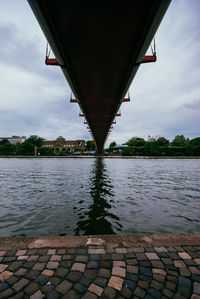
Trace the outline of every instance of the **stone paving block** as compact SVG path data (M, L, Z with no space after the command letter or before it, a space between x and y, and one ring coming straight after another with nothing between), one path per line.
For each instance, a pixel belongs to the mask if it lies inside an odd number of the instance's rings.
M167 258L161 258L161 261L166 265L173 265L173 261L171 259Z
M197 265L200 265L200 258L195 258L194 261Z
M0 257L4 256L6 253L6 251L2 251L1 249L0 253Z
M24 276L27 272L28 270L24 268L20 268L20 270L19 268L17 272L15 272L15 275L20 276Z
M20 261L16 261L12 263L11 263L8 268L8 270L12 271L16 271L17 270L22 266L22 262ZM1 264L0 267L1 269Z
M75 254L76 253L76 249L74 248L68 248L67 251L67 253L71 254ZM77 254L82 254L78 252L81 250L80 249L78 249L77 252ZM84 250L86 253L84 254L87 254L87 250L84 249ZM82 248L81 251L83 250Z
M66 294L61 298L64 299L78 299L83 297L74 290L72 288L71 290L66 293L68 294Z
M152 263L153 268L159 268L164 269L165 268L163 263L160 261L155 260L151 260L151 265Z
M153 279L163 283L165 280L165 276L158 274L153 274Z
M140 274L152 277L152 270L149 268L144 267L140 267L139 270Z
M39 285L35 282L31 282L24 290L25 293L29 295L33 295L39 288Z
M155 280L152 280L150 287L159 291L163 291L161 290L165 287L164 286L162 283Z
M62 260L72 260L73 258L73 256L68 254L62 256Z
M32 269L36 271L42 271L45 267L46 264L44 263L35 263Z
M183 268L179 268L180 274L182 276L190 277L191 276L191 272L185 267L181 267Z
M195 274L200 275L200 270L196 267L188 267L188 268L192 274Z
M113 261L113 266L116 267L125 267L126 265L127 264L123 261Z
M97 248L99 249L90 249L88 250L88 254L106 254L106 253L105 249L101 248Z
M5 290L10 286L6 283L2 282L1 284L0 282L0 292Z
M168 298L173 298L174 294L175 293L166 288L164 288L162 292L162 294L166 296Z
M131 294L132 294L131 290L129 288L123 287L121 291L121 295L125 298L131 298Z
M25 296L24 292L22 291L20 292L19 292L14 296L12 296L12 299L23 299Z
M194 282L193 285L193 293L198 294L196 295L200 295L200 283L196 282Z
M149 288L148 290L148 294L150 294L153 298L158 299L160 299L162 294L161 293L161 292L153 288Z
M137 285L135 281L127 279L125 279L123 283L123 287L126 288L130 288L128 289L134 290L135 289Z
M130 265L127 265L127 272L135 274L138 274L138 267Z
M103 288L105 288L107 284L107 281L109 281L105 278L101 277L97 277L94 281L94 283Z
M100 260L99 267L102 268L106 268L110 269L112 266L112 261L111 260L109 261Z
M179 276L178 282L179 284L180 285L186 288L191 288L191 280L185 277Z
M50 261L52 262L48 262L46 266L46 268L51 269L57 269L59 264L58 262L54 262Z
M99 269L99 262L97 261L89 261L87 264L87 268L90 269ZM104 263L106 263L105 261Z
M137 284L140 288L147 290L149 287L149 282L145 281L139 280Z
M154 268L156 269L152 269L152 272L155 274L166 276L167 274L165 270L161 269Z
M26 255L22 256L18 256L17 259L18 260L26 260L30 257L28 256L24 256Z
M168 290L175 291L176 289L176 284L170 281L167 281L165 284L165 286Z
M57 286L60 282L61 284L61 279L57 277L52 276L54 277L50 277L49 281L51 281L49 282L55 286Z
M104 289L97 285L93 283L92 283L88 289L88 291L89 291L95 294L100 297L103 292Z
M50 299L57 299L61 298L60 294L56 291L54 289L52 292L48 294L47 298Z
M27 252L27 250L19 250L16 252L16 256L25 256Z
M72 271L67 275L67 279L73 282L74 282L78 281L81 277L81 272Z
M78 262L85 262L85 264L88 260L88 256L86 255L78 255L77 257L76 255L75 261Z
M90 279L94 279L97 275L98 271L97 273L97 270L87 270L84 272L84 276Z
M40 256L37 261L38 262L47 262L50 258L50 254L49 256L47 255L43 255L45 256ZM28 260L29 260L29 259L28 258Z
M37 249L28 249L26 254L29 256L34 255L38 254L37 253Z
M112 275L116 276L125 277L126 273L125 269L121 267L113 267L112 270Z
M116 253L123 254L127 253L128 252L126 248L116 248L115 251L116 249Z
M146 281L150 283L152 282L152 277L147 276L143 275L140 274L139 276L139 280Z
M158 252L168 252L167 248L163 247L154 247L155 251Z
M138 281L138 275L130 273L128 273L127 272L126 277L125 279L130 280L132 280L136 282Z
M187 260L184 260L184 263L188 266L197 266L195 262L191 259Z
M145 253L145 255L146 255L148 259L153 260L160 260L159 256L155 253Z
M140 298L144 298L145 294L145 291L139 287L137 287L134 292L134 295L138 296Z
M14 293L12 289L10 288L9 288L1 292L0 293L0 298L10 298L10 294L11 295Z
M14 256L10 256L8 257L4 257L3 262L5 263L12 262L16 260L16 257Z
M55 255L56 253L56 249L49 249L47 253L47 255Z
M188 253L184 252L178 252L178 254L182 259L187 260L191 259L191 257Z
M80 284L85 285L83 286L89 287L91 285L92 281L93 280L86 277L81 277L80 281L79 279Z
M87 250L85 249L77 249L77 255L87 255L88 253L91 254L93 254L93 252L91 253ZM95 251L94 255L96 253ZM68 250L68 252L69 252L69 251Z
M72 262L70 261L61 261L59 264L60 267L71 268Z
M106 298L104 299L109 298L110 299L115 298L116 292L116 290L110 287L106 287L104 290L103 295L102 293L102 298Z
M200 296L195 294L192 294L191 299L200 299Z
M111 277L108 283L108 286L120 291L122 289L122 285L124 280L122 278L115 276L111 276Z
M146 257L145 253L140 253L136 252L136 257L139 261L143 260L147 260L147 255Z
M130 259L126 261L128 263L126 264L133 265L138 265L138 263L137 259Z
M66 280L63 281L63 282L59 284L56 288L57 291L64 295L64 294L72 288L72 283Z
M81 298L86 299L95 299L98 297L96 295L90 292L88 292Z
M41 274L43 276L51 277L54 273L54 271L45 269Z
M42 295L42 293L39 289L36 293L31 296L30 295L30 299L41 299L45 297L43 293Z
M26 279L24 278L23 278L17 282L13 285L13 289L17 292L18 292L30 282Z
M31 270L27 272L25 276L26 278L30 279L34 279L39 275L39 271L37 271ZM25 268L24 270L26 270ZM16 276L16 273L15 274Z
M62 267L59 268L58 267L55 273L55 275L61 277L59 278L64 278L67 274L69 271L69 269Z
M90 260L93 261L99 261L100 259L100 255L96 254L92 254L91 256L90 254Z
M61 261L62 257L61 255L52 255L50 259L50 261Z
M4 271L8 266L9 265L0 264L0 273Z
M13 275L7 279L6 282L7 283L10 285L12 285L17 282L17 281L21 278L14 275Z
M49 281L49 277L43 275L39 275L36 279L35 281L42 285L44 285Z
M46 295L44 296L46 297L54 290L54 286L50 284L45 284L47 285L41 286L41 292Z
M60 255L64 255L66 253L66 249L57 249L57 250L56 254Z
M102 267L99 271L99 276L106 277L104 278L109 278L110 276L110 270L103 268Z
M113 253L111 255L111 259L114 260L121 261L119 260L124 260L124 255L123 254Z
M5 271L1 273L0 274L0 281L4 281L8 279L9 278L14 275L14 273L9 271Z
M35 263L33 262L25 262L22 267L30 270L31 268L32 270L32 266L33 267Z
M71 269L73 271L77 271L84 272L86 265L82 263L74 263Z
M134 253L139 252L137 253L141 252L144 252L145 251L143 247L131 247L126 250L129 252L136 252Z
M73 289L79 293L80 294L84 294L86 292L87 288L83 285L79 283L76 283L73 287Z
M187 297L185 298L190 298L191 292L192 291L188 288L182 286L178 287L178 288L177 292L181 295Z
M173 263L174 261L174 266L178 268L185 267L186 267L185 263L183 261L179 260L174 260Z

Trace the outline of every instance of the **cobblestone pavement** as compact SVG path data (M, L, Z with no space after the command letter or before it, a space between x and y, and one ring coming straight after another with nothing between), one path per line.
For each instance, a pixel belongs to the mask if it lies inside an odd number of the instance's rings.
M43 248L8 250L0 250L0 298L67 298L71 299L76 298L92 299L99 298L144 298L148 299L153 298L185 298L200 299L200 246L195 245L191 246L185 246L171 247L167 246L157 247L125 247L107 248L103 246L84 246L72 248Z

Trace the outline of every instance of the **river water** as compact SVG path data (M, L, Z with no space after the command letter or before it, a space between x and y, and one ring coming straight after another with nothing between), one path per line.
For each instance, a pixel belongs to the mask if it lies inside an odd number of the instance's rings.
M186 159L140 159L72 158L16 159L5 159L0 159L0 236L18 236L79 235L121 233L200 233L200 160Z

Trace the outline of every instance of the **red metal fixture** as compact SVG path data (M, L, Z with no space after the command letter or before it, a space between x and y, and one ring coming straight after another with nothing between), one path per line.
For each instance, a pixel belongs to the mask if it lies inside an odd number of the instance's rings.
M121 113L119 112L114 116L121 116Z
M130 102L130 98L125 98L121 101L124 102Z
M116 124L116 121L113 121L112 124Z
M149 56L144 56L144 57L141 63L143 64L144 63L148 63L155 62L157 59L156 55L147 55Z
M75 99L70 98L70 102L73 103L77 103L79 102Z
M45 62L46 65L49 65L60 66L56 58L50 58L46 57Z
M79 113L80 118L81 117L84 117L84 114L83 113Z
M86 121L84 121L84 124L88 124L88 122Z

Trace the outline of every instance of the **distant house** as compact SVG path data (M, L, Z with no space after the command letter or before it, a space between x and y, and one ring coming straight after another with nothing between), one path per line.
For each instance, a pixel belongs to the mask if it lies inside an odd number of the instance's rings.
M11 137L0 137L0 142L4 140L8 140L9 143L13 144L22 143L26 140L26 136L21 136L23 137L17 136L13 136Z
M64 140L66 139L62 136L60 136L55 140L44 140L42 146L45 147L49 147L56 148L56 147L61 149L64 148L71 150L69 151L74 151L74 148L82 150L81 149L85 150L85 140Z
M159 135L153 136L148 135L148 137L147 142L151 142L156 141L160 138L164 136Z

